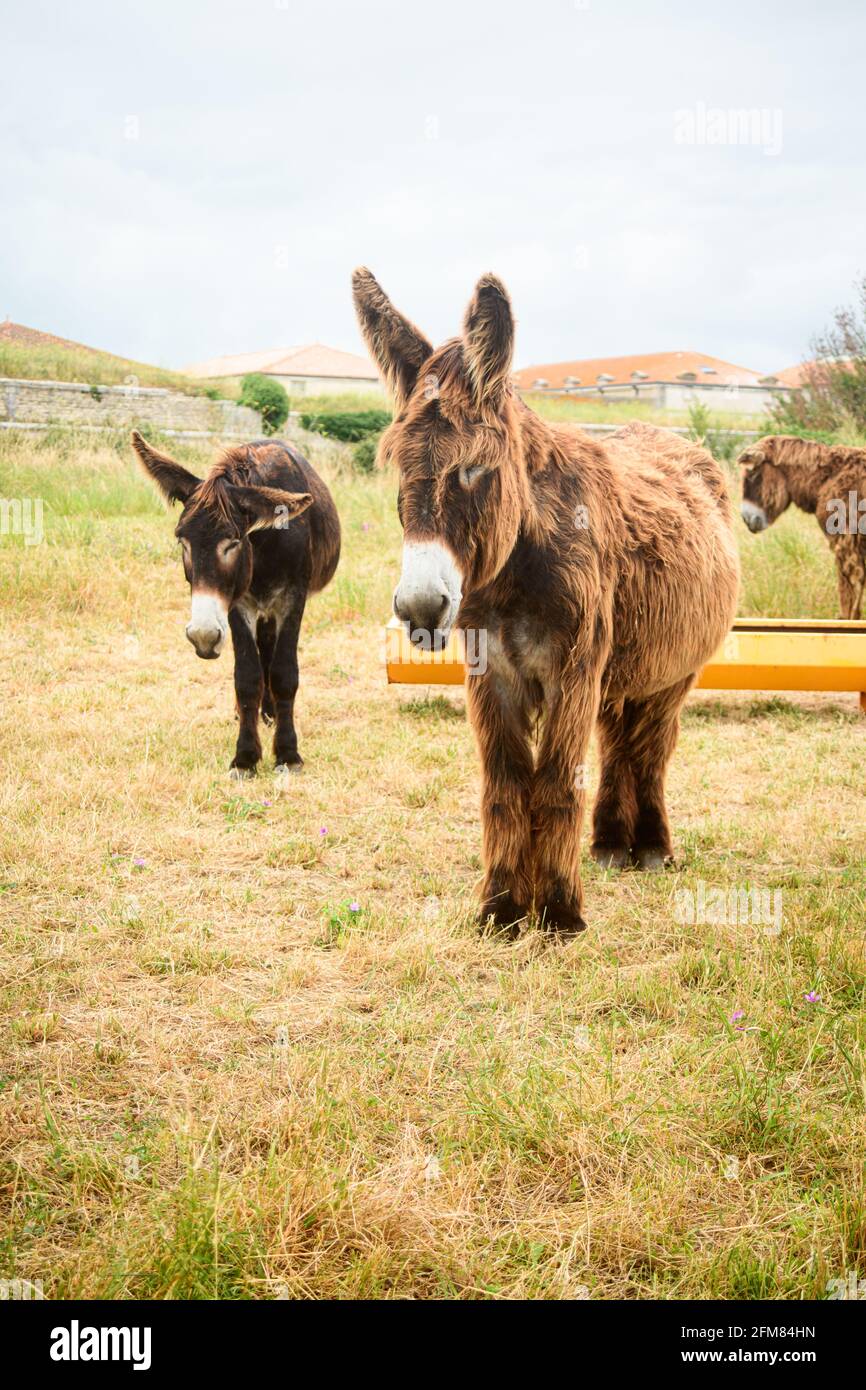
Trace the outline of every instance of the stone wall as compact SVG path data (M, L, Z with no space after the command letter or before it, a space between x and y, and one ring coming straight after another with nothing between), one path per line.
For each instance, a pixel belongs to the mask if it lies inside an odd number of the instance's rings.
M262 425L259 413L247 407L202 396L191 396L161 388L130 386L93 387L87 384L0 378L0 421L24 424L63 424L83 426L130 426L146 423L165 430L202 432L249 438L262 435Z

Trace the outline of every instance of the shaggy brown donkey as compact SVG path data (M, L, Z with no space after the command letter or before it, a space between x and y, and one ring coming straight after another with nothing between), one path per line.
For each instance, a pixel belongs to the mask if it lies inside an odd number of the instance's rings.
M859 619L866 585L866 449L824 445L792 436L768 436L749 446L739 457L745 468L741 513L746 524L753 533L766 529L793 503L806 512L814 514L834 553L837 568L841 616L846 619Z
M240 728L232 767L240 775L252 775L262 755L258 729L260 710L267 723L275 721L274 752L277 766L301 766L293 715L298 682L297 643L307 595L322 589L334 575L340 555L340 524L329 489L306 460L290 444L268 439L229 449L203 481L153 448L135 431L131 442L144 469L167 499L184 505L175 533L181 544L184 570L192 591L191 620L185 632L200 658L218 658L230 627L235 655L234 679Z
M593 824L592 854L604 864L660 868L673 852L664 799L665 770L676 740L681 706L696 673L718 647L733 619L738 588L738 557L723 474L709 453L664 430L633 424L598 445L578 429L540 420L510 389L514 324L507 292L493 275L481 278L466 312L463 335L436 349L395 309L368 269L354 275L355 302L363 334L395 397L397 414L380 448L399 468L399 512L404 532L403 566L393 605L418 642L446 634L453 624L487 634L487 668L467 678L467 702L483 766L482 814L485 866L481 919L506 930L533 909L547 929L569 934L583 929L579 844L588 740L597 720L603 765ZM531 736L541 725L535 757Z

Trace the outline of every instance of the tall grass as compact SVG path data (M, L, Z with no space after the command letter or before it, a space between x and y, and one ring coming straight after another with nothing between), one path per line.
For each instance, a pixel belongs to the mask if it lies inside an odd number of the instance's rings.
M134 470L125 439L0 434L0 494L46 498L46 544L27 549L18 537L0 537L0 975L0 1278L43 1279L47 1297L539 1299L688 1297L736 1299L824 1297L830 1279L866 1271L864 1162L866 852L856 699L693 695L668 783L679 870L666 875L607 874L585 860L589 932L566 949L530 933L510 947L476 936L471 922L480 861L477 764L460 694L385 687L380 636L400 558L393 476L353 477L333 444L310 446L333 487L343 522L343 556L334 584L311 601L302 628L298 722L305 771L285 789L267 757L254 783L227 779L235 731L230 662L197 662L183 636L189 601L169 514ZM803 563L826 549L806 518L786 517L764 537L739 534L752 601L813 603ZM673 891L701 884L780 889L785 913L778 936L750 923L683 924L674 909ZM803 554L780 547L769 587L767 546L788 527L799 535ZM201 473L213 452L197 442L176 450Z
M82 383L95 386L136 385L147 387L163 387L192 395L223 394L222 383L195 380L177 372L128 360L100 351L48 345L33 346L0 341L0 376L21 379L47 380Z

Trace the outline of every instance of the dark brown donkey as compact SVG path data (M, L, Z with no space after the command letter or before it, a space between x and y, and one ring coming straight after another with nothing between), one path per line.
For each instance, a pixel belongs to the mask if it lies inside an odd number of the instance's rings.
M266 722L275 722L274 751L277 767L301 766L294 723L294 705L298 684L298 635L308 594L322 589L334 575L340 555L340 522L329 490L313 468L292 446L281 441L263 440L228 449L203 481L148 444L136 431L131 440L142 466L167 500L184 504L175 533L181 542L184 570L192 592L191 619L185 632L200 658L218 658L230 628L235 652L234 678L240 728L232 767L240 775L252 775L262 755L258 727L260 710Z
M814 514L834 554L837 570L841 618L859 620L866 588L866 449L852 447L830 446L792 436L767 436L748 446L738 461L744 466L742 516L750 531L758 533L774 523L792 502L805 512Z
M543 422L513 392L510 385L514 324L507 292L493 275L481 278L466 312L463 335L436 349L395 309L368 269L354 273L355 302L363 334L395 397L397 414L380 447L399 469L399 512L404 532L403 566L393 605L418 642L441 639L454 625L486 635L486 658L467 679L467 700L483 766L482 813L485 867L481 918L507 929L533 909L546 928L568 934L583 929L579 850L588 741L597 721L602 769L594 816L592 853L605 865L660 868L673 853L664 798L665 770L677 737L680 707L698 671L720 644L735 614L739 571L731 508L722 472L708 452L667 431L635 423L597 444L578 428ZM531 736L542 715L535 757Z

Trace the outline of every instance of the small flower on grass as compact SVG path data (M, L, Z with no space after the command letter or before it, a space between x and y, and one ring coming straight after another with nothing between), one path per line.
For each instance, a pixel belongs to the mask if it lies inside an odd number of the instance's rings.
M737 1031L744 1031L744 1025L737 1021L745 1017L745 1010L735 1010L731 1016L730 1021Z
M326 827L321 827L319 831L319 836L325 836L328 832Z
M324 911L325 925L325 935L316 941L316 945L331 948L343 946L349 931L364 923L365 911L358 901L349 903L344 902L336 906L327 906Z
M811 1003L817 1003L821 1001L821 994L813 990L811 990L804 995L806 1002Z
M146 867L146 859L139 857L135 857L132 861L133 868L140 871Z

